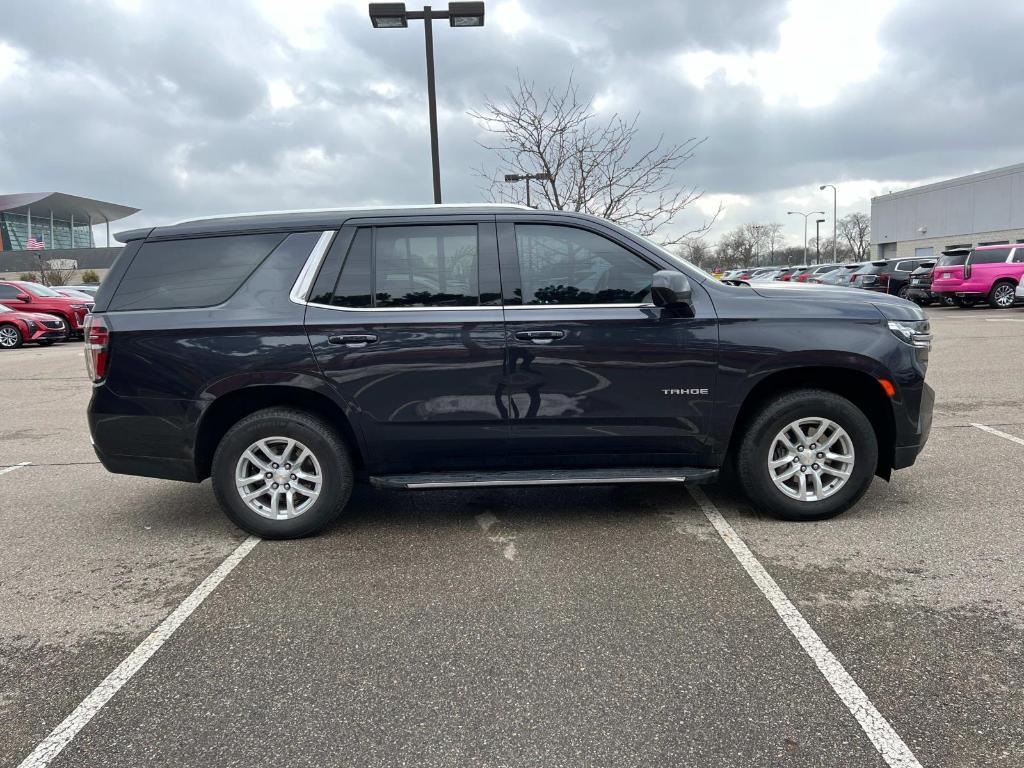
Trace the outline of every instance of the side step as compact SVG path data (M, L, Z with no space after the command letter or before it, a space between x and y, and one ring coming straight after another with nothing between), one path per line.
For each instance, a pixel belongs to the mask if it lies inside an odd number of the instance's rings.
M712 482L718 477L718 469L696 468L641 467L635 468L535 470L472 472L464 471L370 476L370 483L379 488L414 490L519 486L568 485L603 485L649 483L683 483L698 484Z

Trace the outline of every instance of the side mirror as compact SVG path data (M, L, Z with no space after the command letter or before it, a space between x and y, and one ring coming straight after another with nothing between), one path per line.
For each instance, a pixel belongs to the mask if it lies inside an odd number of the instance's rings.
M31 302L31 298L30 294L26 293L20 293L15 296L16 300L27 303Z
M692 290L688 278L682 273L672 270L663 270L654 273L651 286L652 299L655 306L670 309L674 308L689 307L692 311Z

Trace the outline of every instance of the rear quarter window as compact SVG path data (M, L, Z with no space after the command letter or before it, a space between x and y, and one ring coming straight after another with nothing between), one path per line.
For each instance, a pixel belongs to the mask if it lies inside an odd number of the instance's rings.
M284 233L273 233L145 242L131 262L108 307L110 311L209 307L226 301L286 237Z

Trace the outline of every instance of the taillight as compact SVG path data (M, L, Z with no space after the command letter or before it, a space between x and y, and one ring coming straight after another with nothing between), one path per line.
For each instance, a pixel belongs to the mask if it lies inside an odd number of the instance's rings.
M971 264L965 264L963 268L963 277L965 280L970 278L971 274Z
M878 273L878 280L879 284L883 285L887 285L890 277L889 273Z
M107 373L109 358L109 342L110 332L103 315L89 314L86 318L84 329L85 347L85 354L88 374L94 383L98 383L103 380Z

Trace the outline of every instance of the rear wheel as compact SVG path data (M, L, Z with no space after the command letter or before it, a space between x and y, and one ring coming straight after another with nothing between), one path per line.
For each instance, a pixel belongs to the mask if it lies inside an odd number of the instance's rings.
M0 348L5 349L13 349L21 347L23 343L23 337L20 328L13 324L0 325Z
M877 464L878 450L877 439L869 420L859 408L848 400L828 391L805 389L784 394L762 406L749 425L741 441L737 461L740 482L752 504L761 511L783 519L800 521L819 520L838 515L855 504L870 486Z
M1011 281L1000 281L995 284L988 295L988 302L992 307L1000 309L1007 309L1013 307L1016 299L1015 294L1016 287Z
M257 412L241 420L226 433L215 451L211 472L214 490L221 507L233 522L247 532L265 538L283 539L307 536L321 531L336 519L347 502L353 486L353 472L348 449L329 423L306 412L287 408L272 408Z
M908 299L908 295L909 287L908 285L904 285L899 288L897 292L897 296L904 299Z

